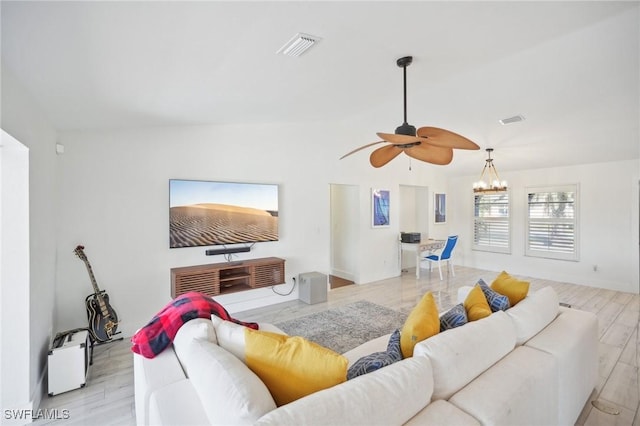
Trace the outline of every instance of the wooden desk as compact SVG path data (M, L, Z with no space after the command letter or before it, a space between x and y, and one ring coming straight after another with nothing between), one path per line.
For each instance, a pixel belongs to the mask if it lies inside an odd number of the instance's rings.
M441 249L445 246L446 240L426 239L428 240L423 240L418 243L405 243L401 242L400 244L401 266L402 264L402 253L405 251L411 251L415 253L416 261L416 279L420 279L420 262L423 252L431 252L435 250Z

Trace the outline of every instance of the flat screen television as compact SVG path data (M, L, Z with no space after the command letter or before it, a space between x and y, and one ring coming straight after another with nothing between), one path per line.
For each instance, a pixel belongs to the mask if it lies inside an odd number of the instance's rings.
M211 181L170 179L169 184L170 222L170 248L174 248L278 241L278 184L270 184Z

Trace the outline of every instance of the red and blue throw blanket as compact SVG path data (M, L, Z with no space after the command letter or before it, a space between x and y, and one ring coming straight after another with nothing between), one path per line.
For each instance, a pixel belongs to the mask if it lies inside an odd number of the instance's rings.
M153 358L166 349L173 340L180 327L189 320L197 318L210 318L212 314L229 321L254 329L258 329L258 324L239 321L231 317L224 307L207 295L196 292L189 292L179 296L170 302L131 338L132 351L147 358Z

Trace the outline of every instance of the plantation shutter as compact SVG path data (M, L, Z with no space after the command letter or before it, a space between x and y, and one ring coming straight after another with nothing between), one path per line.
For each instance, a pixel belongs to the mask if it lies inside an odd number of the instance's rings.
M474 239L473 248L477 250L491 251L505 253L510 253L510 226L509 203L509 193L505 192L486 194L474 194Z
M569 186L545 188L531 188L527 189L528 205L527 236L526 255L568 260L578 260L577 243L577 215L576 206L577 188L574 184Z

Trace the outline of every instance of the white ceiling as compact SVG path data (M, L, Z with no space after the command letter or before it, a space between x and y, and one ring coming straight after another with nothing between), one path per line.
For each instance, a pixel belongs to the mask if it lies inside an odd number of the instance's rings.
M344 152L376 140L375 132L391 132L402 123L402 71L394 62L401 56L412 55L415 61L408 69L408 122L414 125L444 127L476 141L483 148L492 146L499 170L553 166L638 158L640 134L640 3L636 1L540 2L364 2L218 2L214 1L130 2L13 2L2 0L2 68L13 73L39 103L57 130L126 128L171 125L357 121L362 139L344 147ZM275 52L298 31L323 38L314 48L299 58L279 56ZM451 170L474 173L482 166L476 156L455 155ZM525 122L501 127L498 119L523 113Z

